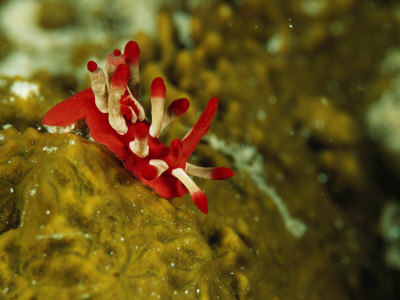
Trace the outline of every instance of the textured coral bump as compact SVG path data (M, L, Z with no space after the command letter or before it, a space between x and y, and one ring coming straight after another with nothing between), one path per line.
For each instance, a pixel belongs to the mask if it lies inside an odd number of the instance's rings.
M208 129L217 109L218 98L210 99L204 111L196 123L185 137L181 139L174 139L168 147L159 141L159 136L168 124L187 110L190 104L186 98L174 100L166 109L165 104L166 89L163 79L159 77L154 79L151 86L151 124L146 119L145 112L138 100L139 96L139 63L140 51L136 42L131 41L126 44L123 54L118 48L106 57L105 73L94 61L89 61L87 65L91 83L91 87L76 94L58 104L47 112L43 119L42 124L50 126L71 126L80 120L84 119L94 140L108 147L139 180L153 189L162 197L170 198L190 193L195 204L203 213L208 214L207 198L189 175L210 179L219 180L226 179L234 175L232 170L224 167L210 168L199 167L186 162Z

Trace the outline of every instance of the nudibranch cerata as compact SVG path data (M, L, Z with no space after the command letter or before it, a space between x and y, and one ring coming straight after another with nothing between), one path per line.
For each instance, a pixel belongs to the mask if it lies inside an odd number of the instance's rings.
M125 168L132 172L142 183L150 187L165 199L184 195L189 192L196 206L204 213L208 213L207 199L204 193L188 175L217 180L227 179L235 174L231 169L224 167L209 168L196 166L186 162L208 129L217 109L218 99L214 98L210 99L204 111L184 138L172 140L169 147L163 144L159 139L159 135L171 121L185 112L190 105L186 98L174 100L168 108L164 109L166 89L163 79L159 77L154 79L151 85L151 123L146 120L145 112L138 100L139 96L139 61L140 51L136 42L131 41L126 44L123 54L118 48L106 57L105 72L93 61L88 62L87 67L90 73L91 87L84 90L59 103L47 112L42 121L43 125L54 126L74 126L81 118L85 120L92 138L97 142L109 148L122 162Z

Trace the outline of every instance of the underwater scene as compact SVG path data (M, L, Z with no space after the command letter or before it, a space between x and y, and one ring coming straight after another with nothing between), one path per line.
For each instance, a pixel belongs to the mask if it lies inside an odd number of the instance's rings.
M0 0L0 299L29 300L54 299L255 299L288 300L305 299L400 299L400 1L324 0L145 0Z

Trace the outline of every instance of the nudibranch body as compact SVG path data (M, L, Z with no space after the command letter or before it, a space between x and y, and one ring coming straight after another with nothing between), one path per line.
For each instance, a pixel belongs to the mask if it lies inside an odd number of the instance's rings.
M173 139L169 147L160 142L159 136L162 131L169 123L188 109L189 103L186 98L173 101L168 108L164 109L166 90L163 79L159 77L154 79L151 86L151 125L146 119L144 110L138 100L139 94L139 61L140 51L136 42L131 41L126 44L123 54L117 49L107 56L105 72L93 61L88 62L87 67L90 73L91 87L80 92L61 102L48 111L44 117L42 123L49 126L71 126L81 119L85 120L92 137L95 141L108 147L123 163L124 167L133 173L140 181L154 190L162 197L169 198L183 195L189 192L196 206L204 213L208 213L207 199L204 193L194 182L189 175L218 180L230 178L235 173L227 167L208 168L196 166L186 162L206 132L217 109L218 98L210 99L204 111L196 123L183 139Z

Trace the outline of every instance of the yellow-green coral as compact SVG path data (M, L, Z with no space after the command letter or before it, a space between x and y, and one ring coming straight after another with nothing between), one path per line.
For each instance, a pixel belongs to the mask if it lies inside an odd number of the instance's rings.
M21 135L12 127L0 132L0 169L2 201L9 204L4 206L1 217L3 233L0 237L0 289L5 297L76 299L74 298L109 299L116 297L120 299L166 299L171 296L207 299L231 299L236 295L247 295L251 284L240 269L248 263L251 256L250 250L229 226L221 226L201 215L196 210L180 209L143 186L121 167L112 154L98 145L72 134L64 135L43 134L31 128Z

